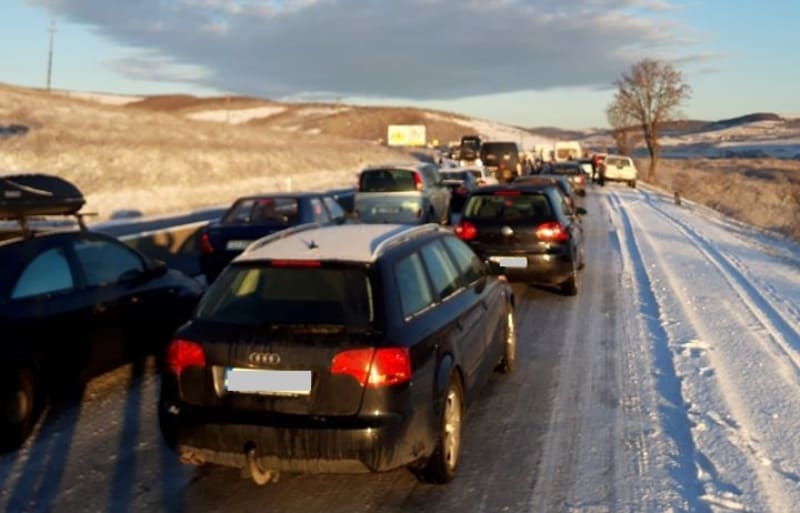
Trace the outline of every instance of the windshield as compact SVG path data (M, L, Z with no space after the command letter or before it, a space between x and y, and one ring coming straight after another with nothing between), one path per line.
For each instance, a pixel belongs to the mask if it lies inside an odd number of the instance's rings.
M368 328L374 320L371 283L365 268L273 267L268 263L261 262L251 265L234 265L228 268L209 289L198 307L196 318L218 322L245 325L345 325L349 328Z
M515 221L536 222L546 220L552 217L552 213L548 199L544 194L538 193L507 195L493 195L483 194L471 196L464 210L464 218L474 220L496 220L502 222L511 222Z
M296 198L249 198L239 200L232 206L223 219L223 223L234 223L271 224L275 223L288 225L297 224L299 212L299 206Z
M377 169L362 172L359 182L359 192L394 192L413 191L417 190L417 182L422 179L415 171L404 169Z

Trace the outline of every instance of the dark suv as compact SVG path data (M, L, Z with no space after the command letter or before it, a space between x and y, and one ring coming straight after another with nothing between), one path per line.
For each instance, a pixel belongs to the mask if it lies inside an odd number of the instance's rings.
M480 157L483 164L489 172L493 174L500 183L510 183L514 178L523 174L523 168L519 156L519 148L516 142L509 142L494 141L483 143L480 150Z
M257 241L226 268L202 300L193 319L178 331L168 350L159 406L161 430L166 440L185 463L212 463L240 468L258 483L268 482L278 471L305 472L368 472L407 466L425 481L446 482L452 479L458 465L465 405L496 369L510 373L515 357L514 299L510 286L452 233L434 225L408 226L371 224L296 228Z

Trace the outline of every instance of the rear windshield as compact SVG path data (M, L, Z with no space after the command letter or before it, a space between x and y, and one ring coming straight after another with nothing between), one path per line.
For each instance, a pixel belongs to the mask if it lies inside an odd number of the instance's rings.
M582 171L579 165L554 165L550 171L550 173L555 174L581 174Z
M623 159L610 157L605 159L605 165L608 166L623 167L630 166L630 161L627 159Z
M250 198L237 201L227 213L223 219L223 223L246 224L274 224L272 223L291 225L297 224L299 215L299 206L297 198Z
M457 180L464 181L468 179L470 172L466 171L460 171L458 172L440 172L441 178L444 180Z
M371 284L365 268L314 268L302 267L294 268L272 267L262 262L254 265L234 265L229 267L209 289L198 307L196 318L217 322L251 326L290 325L343 325L349 328L362 329L369 327L374 320Z
M514 143L484 143L481 149L481 158L484 163L493 164L504 160L516 162L519 158L517 145Z
M415 171L403 169L378 169L374 170L364 171L360 174L359 187L359 192L393 192L412 191L416 190Z
M535 221L546 220L552 218L552 213L548 199L543 193L530 193L514 195L490 195L486 194L472 195L464 209L464 218L475 220L495 220L503 222L522 221Z

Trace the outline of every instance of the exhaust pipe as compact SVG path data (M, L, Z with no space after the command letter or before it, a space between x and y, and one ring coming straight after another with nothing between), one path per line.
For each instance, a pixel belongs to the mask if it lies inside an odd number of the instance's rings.
M245 450L246 463L243 469L243 476L251 478L256 485L262 486L271 482L277 483L279 479L279 472L274 470L264 469L260 464L256 452L256 446L251 443L246 445Z

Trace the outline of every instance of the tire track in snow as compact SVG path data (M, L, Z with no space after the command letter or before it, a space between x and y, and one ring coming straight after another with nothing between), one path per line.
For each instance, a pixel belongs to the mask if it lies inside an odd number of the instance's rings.
M677 298L680 319L687 321L697 338L685 343L673 344L682 349L676 358L675 367L683 360L683 368L689 360L703 356L709 351L710 367L700 367L699 376L712 379L719 372L719 380L709 382L704 386L694 382L694 393L702 404L690 406L689 420L694 422L695 436L702 438L708 429L721 431L734 452L741 455L738 459L730 452L709 446L723 465L745 462L759 488L750 491L767 500L754 511L762 511L766 505L769 511L783 512L793 510L793 490L800 482L800 475L789 467L795 463L791 456L781 459L768 456L769 449L762 449L759 435L761 422L748 413L748 407L760 407L757 397L766 397L770 390L786 392L780 387L744 380L730 379L739 371L734 366L732 373L724 357L715 357L711 352L713 348L700 340L708 340L708 320L686 306L694 302L676 285L682 281L672 269L673 265L658 251L658 245L648 242L655 254L656 268L665 274L671 290L662 295ZM790 390L798 388L796 365L794 359L788 365L784 356L797 357L784 343L777 342L778 356L775 351L776 344L762 341L776 334L783 336L785 331L765 323L764 319L784 321L778 312L761 295L756 301L746 291L758 293L756 287L706 239L687 224L654 205L652 198L647 193L639 192L638 197L694 248L706 263L718 271L720 278L734 290L734 305L724 307L731 314L726 317L741 325L741 333L748 334L762 350L784 368L780 378ZM696 449L695 460L700 480L710 485L700 499L717 508L739 511L745 509L743 491L733 484L725 483L716 466L703 451ZM758 322L766 336L757 336L752 333L751 324L741 314L737 315L735 306L740 306ZM650 240L651 225L645 226L643 220L633 217L645 242ZM732 412L732 416L709 409L721 406ZM758 305L767 302L768 312L759 316ZM771 439L773 451L780 453L780 448ZM754 387L764 389L762 394L753 394ZM743 405L740 398L749 396L749 400ZM692 379L685 373L677 379ZM614 197L615 202L621 202L620 197ZM709 403L708 394L713 395ZM619 208L627 214L627 209Z
M659 407L659 414L664 432L672 442L674 454L668 455L660 455L664 460L665 465L670 465L669 474L678 487L678 494L690 511L699 513L712 512L707 503L700 498L704 493L703 483L698 479L695 470L696 450L689 426L688 407L682 395L680 380L675 369L670 348L670 337L661 321L662 313L636 237L628 211L622 207L616 193L612 192L608 196L610 207L621 223L622 232L619 236L624 267L627 267L633 279L639 306L639 311L647 332L650 336L651 349L656 370L654 379L657 389L664 401Z
M776 360L781 367L784 378L791 384L796 385L800 380L800 320L796 320L795 325L773 306L773 302L782 301L773 295L769 299L759 291L752 278L748 276L747 271L739 268L709 241L685 222L655 203L650 193L642 193L649 205L689 240L719 271L727 282L768 334L774 349L783 357ZM759 341L764 340L759 336Z

